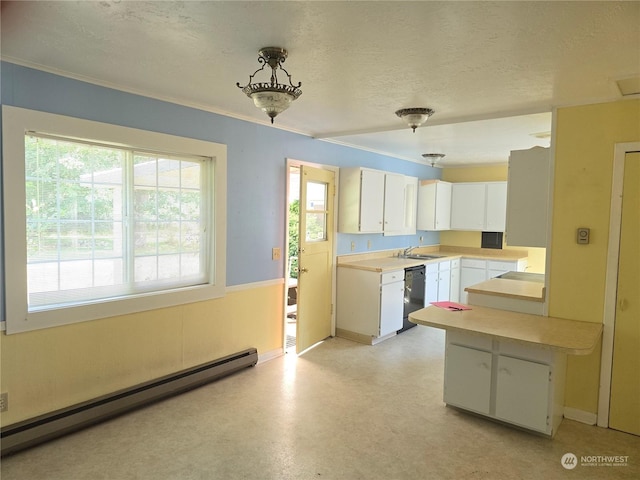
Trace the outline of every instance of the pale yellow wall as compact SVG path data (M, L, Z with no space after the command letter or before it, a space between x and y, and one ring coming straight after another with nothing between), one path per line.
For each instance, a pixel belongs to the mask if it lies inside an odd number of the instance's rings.
M614 143L640 141L640 100L628 100L619 102L558 109L556 128L555 171L549 280L549 312L551 316L595 322L603 322L605 284ZM600 348L588 357L569 356L565 402L566 406L596 414L599 383L600 353ZM577 227L591 228L590 245L578 245L575 240Z
M498 166L475 167L461 168L444 168L442 174L442 180L450 182L475 182L506 181L508 177L508 165L500 165ZM480 248L481 244L481 232L475 231L444 231L440 233L440 245ZM520 250L528 252L528 265L526 271L534 273L545 273L546 249L542 248L525 247L514 247L504 244L502 248L508 248L511 250Z
M131 386L252 347L257 348L260 355L283 347L284 290L283 283L227 293L224 298L152 311L11 335L0 335L2 391L10 394L10 409L2 414L2 426L10 424Z

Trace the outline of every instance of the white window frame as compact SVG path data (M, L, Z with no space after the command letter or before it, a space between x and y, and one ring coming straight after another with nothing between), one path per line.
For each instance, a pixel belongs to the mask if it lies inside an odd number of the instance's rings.
M10 334L191 303L224 296L226 285L226 173L227 151L226 145L165 134L8 106L3 106L3 166L5 277L6 333ZM31 131L110 144L149 150L211 158L213 163L213 187L214 193L211 223L214 227L210 270L212 274L208 284L108 299L88 304L34 312L28 312L27 275L26 219L24 204L25 194L25 133Z

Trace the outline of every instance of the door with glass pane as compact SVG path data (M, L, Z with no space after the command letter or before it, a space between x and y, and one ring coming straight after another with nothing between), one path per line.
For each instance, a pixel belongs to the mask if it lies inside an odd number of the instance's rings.
M332 303L332 263L333 241L333 210L335 190L334 172L302 165L300 185L300 215L299 228L298 283L296 349L298 353L331 335Z

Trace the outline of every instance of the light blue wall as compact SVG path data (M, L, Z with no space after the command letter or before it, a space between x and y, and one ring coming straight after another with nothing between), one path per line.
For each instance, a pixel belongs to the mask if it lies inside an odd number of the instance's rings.
M401 173L422 178L439 178L440 170L410 162L313 139L309 137L200 110L91 84L5 62L2 62L0 71L1 99L2 104L92 120L226 144L228 149L227 250L227 282L228 286L280 278L284 275L283 263L271 261L271 248L279 246L285 251L285 174L286 158L342 167L361 166ZM423 235L423 244L437 244L440 236L434 232L418 232L418 235L389 237L378 235L338 235L338 254L350 253L352 240L356 243L356 252L368 251L367 242L371 242L371 250L398 248L419 244L419 237ZM301 102L295 108L305 108Z

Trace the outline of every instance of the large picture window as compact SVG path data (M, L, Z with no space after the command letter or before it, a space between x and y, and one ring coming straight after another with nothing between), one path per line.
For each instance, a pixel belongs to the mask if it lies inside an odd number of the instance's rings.
M146 152L32 134L25 135L25 190L29 310L149 291L202 284L208 282L208 226L209 180L207 160Z
M7 278L7 332L21 331L203 300L224 295L225 184L226 148L222 145L3 106L3 138L5 229L5 251Z

